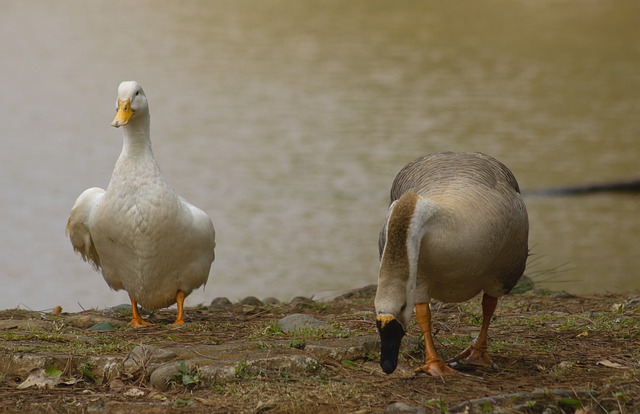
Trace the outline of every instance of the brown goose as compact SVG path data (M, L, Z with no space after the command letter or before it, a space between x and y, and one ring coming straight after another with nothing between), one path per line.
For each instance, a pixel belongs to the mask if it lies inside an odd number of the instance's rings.
M138 303L148 309L156 309L178 304L178 313L174 325L183 324L183 304L186 296L207 282L214 256L215 232L211 219L206 213L180 197L165 180L153 156L150 138L150 118L148 102L142 87L135 81L120 83L116 108L117 112L111 126L123 128L123 147L106 190L95 187L84 191L75 202L65 229L75 251L101 272L109 287L115 290L127 290L132 308L131 326L143 326L151 324L141 318L137 308Z
M391 189L391 202L379 242L381 260L378 286L375 301L377 324L381 339L381 367L386 374L395 371L401 341L414 307L419 326L424 335L426 353L424 366L417 369L438 376L458 373L440 358L435 349L431 333L431 316L429 303L432 298L444 302L460 302L469 300L482 291L483 322L478 337L455 360L465 359L467 363L484 366L492 364L487 348L488 328L499 297L509 292L523 274L528 256L528 216L516 179L508 168L496 159L480 153L458 153L446 152L424 156L406 165L396 176Z

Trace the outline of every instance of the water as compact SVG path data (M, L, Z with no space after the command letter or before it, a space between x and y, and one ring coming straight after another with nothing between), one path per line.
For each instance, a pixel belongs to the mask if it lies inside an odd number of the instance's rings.
M126 292L111 292L101 277L75 255L63 233L70 208L81 191L92 186L106 186L121 146L121 131L110 127L119 81L134 79L142 84L151 103L153 148L164 174L180 194L212 215L218 236L217 256L206 290L193 293L187 304L208 303L213 297L274 296L284 299L342 290L377 282L377 235L385 215L390 182L403 165L421 154L442 150L481 151L494 155L512 168L524 190L638 176L640 146L640 27L636 23L640 5L633 1L576 0L444 2L325 1L299 2L292 0L87 2L80 0L57 3L27 0L0 3L0 106L1 136L0 309L21 306L42 310L60 305L69 311L127 303ZM533 259L529 270L543 286L582 294L640 288L638 246L640 196L603 194L570 198L528 198Z

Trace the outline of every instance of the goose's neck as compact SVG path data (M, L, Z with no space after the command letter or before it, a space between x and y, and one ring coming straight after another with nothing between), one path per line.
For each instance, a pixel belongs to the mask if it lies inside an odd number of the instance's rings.
M421 198L418 194L409 192L405 194L392 204L386 226L386 240L381 259L379 282L379 290L388 294L387 298L380 297L380 304L387 303L382 307L389 307L388 312L397 316L400 311L405 312L405 320L408 320L413 309L421 241L426 232L428 222L436 212L437 206L433 203ZM404 305L404 309L392 309L399 305Z

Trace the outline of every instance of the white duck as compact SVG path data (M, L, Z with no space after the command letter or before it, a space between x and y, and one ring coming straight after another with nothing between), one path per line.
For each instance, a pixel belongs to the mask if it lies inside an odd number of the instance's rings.
M109 287L115 290L125 289L130 297L133 315L130 324L134 326L152 325L139 315L137 304L148 309L159 309L177 303L178 309L175 325L184 323L183 306L185 297L207 282L211 265L214 259L215 231L210 216L181 198L165 180L153 156L150 138L150 118L148 102L142 87L134 81L120 83L116 108L117 112L111 126L123 127L124 139L122 151L115 165L111 179L106 191L100 188L88 188L77 199L71 211L66 230L75 251L101 272Z
M417 369L438 376L458 373L440 358L435 350L431 332L431 316L429 304L431 298L446 302L459 302L469 300L483 290L483 321L479 335L466 350L453 359L477 365L491 365L492 361L487 351L488 328L499 297L509 292L523 274L528 256L528 217L516 179L507 167L492 157L478 153L449 153L429 154L408 164L397 175L391 188L391 201L386 222L381 232L379 242L381 260L378 286L375 301L377 324L381 338L381 367L387 374L395 371L401 341L414 307L419 326L424 336L426 353L425 365Z

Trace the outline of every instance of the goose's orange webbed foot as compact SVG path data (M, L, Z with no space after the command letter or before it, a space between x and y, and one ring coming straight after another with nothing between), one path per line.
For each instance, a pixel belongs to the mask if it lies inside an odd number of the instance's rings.
M487 350L486 346L478 346L475 340L465 350L455 357L449 360L448 362L463 362L464 364L481 367L491 367L496 368L496 366L493 362Z
M140 317L139 318L135 318L135 317L129 322L129 326L136 327L136 328L141 327L153 326L155 324L146 321Z
M442 377L446 376L459 375L460 373L451 367L440 358L436 358L425 361L424 365L414 370L417 373L424 372L429 374L435 377Z

